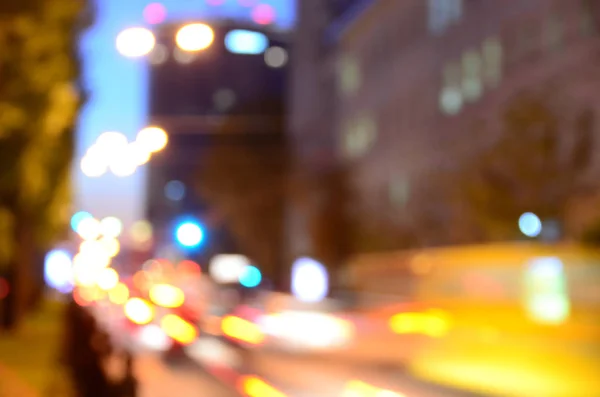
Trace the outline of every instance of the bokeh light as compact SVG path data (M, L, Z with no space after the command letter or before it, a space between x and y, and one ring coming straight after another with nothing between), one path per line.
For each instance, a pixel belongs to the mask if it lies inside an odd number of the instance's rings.
M142 129L137 135L136 140L137 144L144 148L147 152L153 153L157 152L165 148L168 142L168 134L161 128L152 126Z
M140 325L144 325L149 323L153 320L154 316L154 309L152 305L148 302L140 298L130 298L126 303L124 307L124 312L128 319L134 323Z
M182 50L190 52L200 51L209 47L214 40L214 32L210 26L200 23L193 23L195 24L190 24L183 27L176 33L176 42L178 47Z
M152 302L159 306L167 308L176 308L182 306L185 300L185 296L182 290L174 286L167 284L156 284L151 287L149 292L149 296Z
M105 155L109 154L113 150L126 147L128 143L127 137L123 134L119 132L113 131L108 131L102 133L97 139L95 145L91 146L102 150L102 154ZM92 148L89 149L92 150Z
M76 231L82 239L87 240L95 240L100 236L101 232L101 227L100 223L97 219L93 218L85 218L79 222L78 227Z
M159 24L165 21L167 14L167 9L163 4L159 3L151 3L146 6L143 11L143 16L145 21L150 24Z
M256 23L260 25L267 25L272 24L275 20L276 15L273 7L267 4L258 4L252 11L252 20Z
M119 281L119 275L115 269L111 268L105 268L98 272L97 279L97 283L98 287L104 291L110 291L118 285Z
M280 68L286 65L288 58L288 54L286 50L281 47L274 46L265 51L264 59L265 57L265 62L269 67L276 68Z
M101 234L106 237L110 237L117 238L122 233L123 225L121 220L116 217L106 217L101 220L100 223Z
M119 305L125 304L129 298L129 289L124 283L119 283L111 289L108 293L109 300L113 303Z
M130 236L134 243L140 244L144 244L149 242L152 238L153 234L153 229L151 223L145 220L136 221L132 226L130 230Z
M72 259L70 254L64 250L52 250L47 254L45 258L44 275L47 285L57 290L62 293L72 292L73 284Z
M209 265L209 274L217 283L229 283L238 282L244 271L247 266L250 266L250 260L246 256L237 254L220 254L213 257Z
M172 314L166 314L161 321L161 327L165 333L173 339L182 344L186 345L191 343L195 341L197 337L197 331L195 327L179 317L179 316Z
M248 266L247 265L240 276L239 281L241 285L247 288L252 288L256 287L260 284L262 280L262 276L260 270L254 266Z
M154 34L148 29L140 27L132 27L134 28L129 28L119 33L116 39L116 47L121 55L132 58L145 56L151 52L155 46L156 40Z
M104 237L100 239L98 243L101 245L103 250L105 254L112 258L118 255L121 249L119 241L116 238L112 237Z
M318 302L322 300L327 296L329 287L328 274L326 268L319 262L310 258L299 258L293 263L292 268L291 288L294 296L298 299L305 302Z
M180 181L175 180L168 182L165 186L165 195L169 200L174 201L181 201L185 197L186 189L184 184Z
M127 155L133 158L137 166L141 166L147 163L151 158L152 151L150 151L143 145L139 142L136 141L129 144L127 148Z
M70 224L73 231L77 232L80 223L85 219L90 219L94 217L89 213L84 211L79 211L72 216Z
M202 241L204 237L204 234L201 228L197 223L193 222L185 222L177 227L176 232L176 239L182 246L187 247L195 247L199 245Z
M108 169L108 165L105 159L100 157L87 155L81 159L80 164L80 168L83 174L88 177L94 178L99 177L105 174Z
M122 155L117 155L112 158L109 165L109 169L118 177L127 177L133 175L137 169L138 165L138 161L135 157L126 155L126 153L122 153Z
M526 236L533 238L539 236L542 230L542 223L539 217L533 213L528 212L521 215L518 222L520 231Z

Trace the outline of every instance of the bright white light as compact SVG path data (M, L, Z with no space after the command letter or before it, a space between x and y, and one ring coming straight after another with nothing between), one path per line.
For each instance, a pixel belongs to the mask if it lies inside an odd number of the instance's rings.
M57 290L62 293L67 293L72 290L73 280L72 259L69 253L63 250L53 250L48 253L45 258L45 268L44 270L45 280L48 286Z
M160 326L154 324L150 324L145 326L141 328L139 332L138 337L141 343L148 348L154 350L160 351L164 351L168 349L171 345L172 341L160 327Z
M126 147L128 143L127 137L123 134L119 132L113 131L109 131L107 132L103 132L97 139L95 145L92 146L101 150L102 150L105 155L116 149L118 149ZM91 147L90 150L94 150Z
M191 222L187 222L182 224L177 228L176 233L176 237L178 242L184 246L188 247L192 247L196 246L200 244L203 238L203 234L202 230L198 224Z
M82 173L88 177L94 178L99 177L105 174L108 169L108 165L106 159L95 156L86 155L81 159L80 166Z
M76 231L82 239L87 240L94 240L100 236L101 230L100 222L94 218L86 218L81 221L78 225L78 227Z
M156 40L154 35L150 30L139 27L129 28L119 33L116 39L116 47L121 55L132 58L145 56L151 52L156 44Z
M148 150L145 146L140 143L136 141L131 143L127 147L127 151L128 155L135 159L135 163L139 166L146 164L150 160L152 152Z
M329 285L328 274L326 268L319 262L309 258L299 258L294 263L292 267L292 292L295 297L304 302L318 302L322 300L327 296Z
M531 237L537 237L541 233L542 229L542 223L539 217L533 213L528 212L521 215L519 219L519 228L522 233L526 236Z
M231 283L238 282L240 278L244 273L245 269L250 265L250 259L243 255L231 254L220 254L213 257L209 265L209 273L214 280L219 283Z
M73 231L77 232L77 230L81 221L85 219L92 218L94 217L89 213L84 211L79 211L72 216L71 221L71 226Z
M265 53L265 62L269 67L276 68L280 68L286 65L288 58L288 54L286 50L280 47L270 47Z
M105 291L108 291L116 287L119 282L119 275L114 269L110 268L104 268L98 272L97 277L97 284L99 288Z
M119 153L112 158L109 165L110 170L118 177L127 177L133 175L137 169L138 165L138 161L135 157L127 155L127 153Z
M145 148L146 151L153 153L157 152L165 148L168 142L168 135L164 129L157 127L146 127L137 133L136 141L138 144Z
M212 43L214 39L214 32L209 26L201 23L193 23L180 28L176 35L176 42L179 48L185 51L193 52L202 50L208 48Z
M105 217L100 222L101 233L103 236L116 238L121 234L123 227L121 220L115 217Z
M268 45L268 39L264 34L257 32L245 30L232 30L225 35L225 46L229 52L237 54L243 54L254 55L263 53Z

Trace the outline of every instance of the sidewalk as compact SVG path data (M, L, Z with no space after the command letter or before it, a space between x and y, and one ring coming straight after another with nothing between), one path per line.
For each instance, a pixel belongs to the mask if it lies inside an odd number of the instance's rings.
M18 332L14 334L0 334L0 397L12 397L45 396L54 391L58 392L63 375L58 364L58 348L61 341L62 315L62 305L52 302L45 302L41 309L27 317Z
M0 397L40 397L41 395L26 383L13 371L0 363Z

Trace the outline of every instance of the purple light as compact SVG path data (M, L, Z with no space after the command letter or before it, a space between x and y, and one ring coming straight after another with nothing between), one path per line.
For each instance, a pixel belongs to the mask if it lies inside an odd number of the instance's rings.
M252 11L252 18L255 23L262 25L268 25L272 23L275 19L275 11L273 7L267 4L258 4Z
M159 24L165 21L167 13L166 7L160 3L152 3L146 6L143 11L144 20L150 24Z
M212 6L217 6L221 5L225 3L225 0L206 0L207 4L211 5Z

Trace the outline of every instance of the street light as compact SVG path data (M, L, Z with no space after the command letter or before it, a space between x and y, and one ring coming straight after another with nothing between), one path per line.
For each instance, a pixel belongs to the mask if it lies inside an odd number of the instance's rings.
M132 58L136 58L144 56L150 53L153 49L156 43L155 35L149 30L141 27L127 28L119 34L116 39L116 47L120 54L126 57Z
M204 238L204 233L201 227L198 223L191 221L187 221L182 223L177 227L175 232L176 236L177 242L184 247L191 248L199 246L202 242Z
M175 37L177 46L183 51L194 52L203 50L209 47L214 40L214 32L208 25L200 23L195 23L184 26L177 32Z

